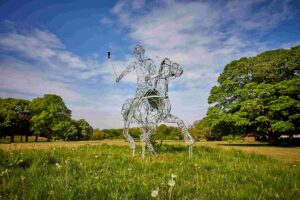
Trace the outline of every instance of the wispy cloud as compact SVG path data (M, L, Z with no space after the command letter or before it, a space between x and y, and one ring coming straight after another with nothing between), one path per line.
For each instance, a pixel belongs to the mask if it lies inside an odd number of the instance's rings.
M174 112L179 113L191 123L198 116L203 117L208 107L207 98L211 87L216 84L217 77L225 65L231 61L240 57L251 56L268 49L268 41L260 42L261 36L272 29L285 20L289 19L294 13L289 1L276 1L255 0L253 1L228 1L216 3L205 1L169 1L151 2L146 5L147 9L142 12L137 11L133 9L130 1L118 1L111 12L118 17L120 25L128 29L130 37L136 42L144 45L149 56L153 58L158 55L162 57L168 57L184 66L185 72L179 80L170 84L174 92L170 92L171 99L173 103ZM252 34L259 35L255 37L251 37ZM185 107L180 106L180 101Z
M123 44L105 44L111 47L114 65L118 74L133 60L132 50L124 52L122 58L114 55L116 48L132 49L136 43L142 44L146 50L146 57L152 58L158 66L162 58L167 57L183 66L185 71L181 77L171 81L169 93L172 105L172 112L182 118L190 124L204 116L208 107L207 100L211 87L217 84L216 80L223 67L232 60L247 56L252 56L258 53L271 48L289 47L300 42L291 40L287 43L283 44L274 40L261 39L266 35L286 21L294 17L297 13L293 8L290 1L269 0L223 1L184 1L168 0L156 1L134 0L120 0L111 9L109 13L103 13L97 23L100 27L112 32L120 31L132 47L125 48ZM136 79L134 71L117 85L110 64L105 61L93 52L88 56L77 55L68 50L56 34L40 28L32 27L26 30L20 28L11 21L3 22L8 30L0 32L0 97L10 96L30 99L48 93L55 93L61 95L72 110L74 118L85 118L95 127L105 128L122 127L120 111L123 102L128 98L134 96L134 90Z

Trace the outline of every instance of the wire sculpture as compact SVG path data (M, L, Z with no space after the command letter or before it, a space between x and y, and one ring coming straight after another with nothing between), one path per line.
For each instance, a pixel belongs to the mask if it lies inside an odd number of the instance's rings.
M118 82L129 73L134 70L137 76L137 82L136 95L134 98L130 98L126 100L122 107L121 113L124 120L124 125L123 134L129 143L132 150L133 157L135 153L135 143L133 138L129 133L130 123L137 123L140 127L142 133L140 137L142 144L142 158L145 159L145 146L147 146L153 156L157 154L151 142L151 137L155 134L158 123L177 123L184 137L185 142L189 147L189 156L192 157L192 146L195 142L184 123L179 117L171 114L171 107L170 100L168 96L168 91L169 81L179 77L182 75L183 71L182 67L177 63L173 62L167 58L163 59L157 72L153 59L144 59L145 50L141 45L137 45L134 49L134 54L137 60L128 65L116 80ZM108 59L110 60L110 51L108 52ZM114 70L112 62L110 61L112 66Z

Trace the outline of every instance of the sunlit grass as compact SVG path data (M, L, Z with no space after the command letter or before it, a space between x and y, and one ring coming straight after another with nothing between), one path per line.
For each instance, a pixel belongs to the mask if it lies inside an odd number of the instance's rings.
M74 148L54 148L42 150L22 150L0 153L1 162L0 169L0 195L2 199L127 199L210 199L297 199L300 194L299 188L300 184L300 172L298 167L268 158L264 156L243 153L238 150L226 150L208 147L195 147L193 157L189 160L187 147L178 145L163 145L159 150L158 157L151 157L148 153L143 161L140 155L132 157L129 147L122 146L96 145L85 145ZM158 191L157 197L153 197L153 191Z

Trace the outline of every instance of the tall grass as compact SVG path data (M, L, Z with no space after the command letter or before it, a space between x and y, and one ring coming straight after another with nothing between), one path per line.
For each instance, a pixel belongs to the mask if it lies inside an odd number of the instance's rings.
M95 146L86 145L76 148L67 148L43 150L29 150L0 153L0 195L2 199L135 199L151 199L151 192L158 189L157 199L297 199L300 195L300 173L299 168L260 155L248 154L235 150L227 150L205 147L195 147L193 157L189 160L187 147L175 145L162 146L157 157L152 157L148 154L143 161L140 156L132 157L129 147L103 145ZM171 173L176 175L174 187L170 190L168 183L171 179Z

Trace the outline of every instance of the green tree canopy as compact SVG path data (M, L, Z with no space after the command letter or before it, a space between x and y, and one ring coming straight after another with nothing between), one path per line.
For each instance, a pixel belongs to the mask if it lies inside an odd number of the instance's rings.
M300 46L296 46L288 50L282 49L267 51L254 57L240 59L232 62L225 66L223 73L221 73L218 79L218 86L214 86L211 90L208 102L212 104L207 113L206 125L211 129L212 133L219 137L229 134L241 134L250 131L256 131L260 133L268 135L269 139L274 141L282 134L287 134L291 135L299 133L300 111Z
M71 111L68 109L60 96L52 94L47 94L40 98L36 98L32 100L30 104L30 108L33 114L32 120L33 126L32 124L32 129L37 135L41 134L45 135L49 139L54 136L56 136L69 129L71 118Z

